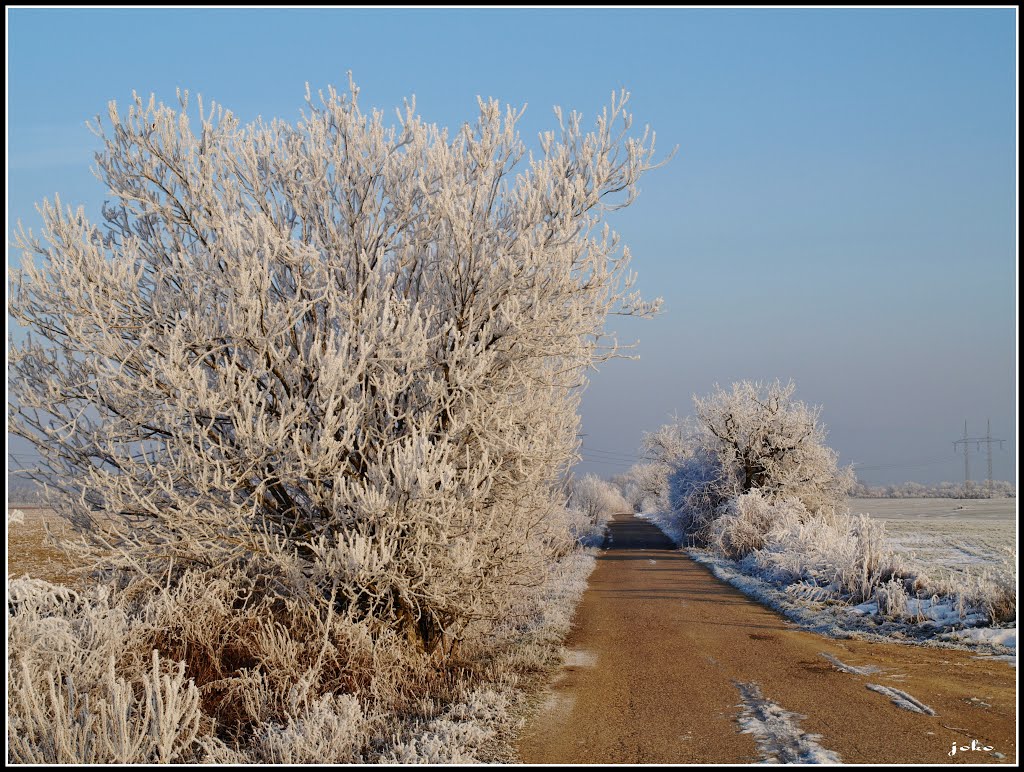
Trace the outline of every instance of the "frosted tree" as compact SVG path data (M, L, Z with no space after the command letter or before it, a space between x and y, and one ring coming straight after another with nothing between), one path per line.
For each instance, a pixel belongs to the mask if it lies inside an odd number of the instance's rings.
M477 121L451 133L423 122L410 100L389 127L380 111L363 112L352 83L348 92L308 93L301 121L244 124L216 103L190 111L187 91L174 107L135 97L125 113L111 102L107 120L96 119L98 175L111 195L98 226L57 200L41 204L42 234L18 227L14 239L25 260L11 278L10 314L31 332L9 349L10 430L34 443L43 461L35 474L80 534L79 557L157 588L188 570L247 573L261 593L309 600L327 620L333 613L378 622L431 648L473 620L497 615L511 587L536 581L545 562L568 538L558 517L558 482L577 454L578 403L587 368L618 353L617 341L604 328L609 314L649 316L658 307L633 293L628 251L604 222L605 213L634 201L639 177L654 166L654 133L632 134L626 92L616 94L588 133L580 114L556 112L557 126L529 153L516 128L523 112L480 99Z
M852 471L839 469L835 452L825 444L826 431L820 420L820 409L793 398L795 383L741 381L733 384L729 391L716 386L711 396L694 398L696 417L696 443L714 457L721 470L721 500L755 491L771 499L782 498L797 498L811 513L839 506L853 482Z
M604 539L606 527L611 517L619 513L629 511L630 507L617 486L592 474L571 480L567 487L568 496L566 505L567 513L571 523L570 529L580 543L586 546L600 546Z
M836 453L825 444L825 429L820 420L820 409L793 398L795 383L740 381L727 390L717 386L708 397L694 397L695 416L676 420L643 437L643 453L651 461L634 466L618 481L627 497L634 505L671 514L684 534L706 544L712 533L712 525L724 515L757 512L759 538L782 510L774 507L783 502L803 519L831 515L843 508L845 497L853 482L852 470L838 468ZM757 499L756 507L744 498Z

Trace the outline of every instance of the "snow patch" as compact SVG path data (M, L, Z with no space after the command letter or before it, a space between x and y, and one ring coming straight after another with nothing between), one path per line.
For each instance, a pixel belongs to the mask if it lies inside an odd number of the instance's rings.
M839 764L841 760L838 754L819 745L820 735L804 733L797 724L806 717L786 710L775 703L764 698L758 685L753 683L735 683L743 700L740 706L744 709L738 720L743 733L753 734L763 761L770 763L806 763Z
M918 700L907 693L893 688L875 684L866 684L866 688L880 693L890 698L893 703L899 707L907 710L931 716L937 715L933 709Z
M994 660L1005 661L1012 667L1017 668L1017 660L1016 655L991 655L987 656L976 656L971 658L981 660Z
M837 669L843 672L859 675L868 675L881 672L881 668L871 665L857 666L849 665L840 661L839 659L827 653L822 652L821 655L834 665Z
M596 665L597 659L597 654L583 650L566 650L563 657L563 665L566 667L592 667Z
M552 692L545 699L539 710L549 719L560 720L567 718L571 713L576 699L573 695L562 692Z
M1010 649L1016 649L1016 627L1007 628L980 627L954 631L943 635L947 639L989 644L1000 645Z

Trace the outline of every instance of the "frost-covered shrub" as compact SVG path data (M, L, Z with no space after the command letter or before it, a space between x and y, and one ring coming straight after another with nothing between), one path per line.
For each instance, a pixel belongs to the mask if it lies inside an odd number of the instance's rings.
M167 763L190 759L200 722L198 689L184 677L184 663L179 663L170 674L163 673L158 653L153 650L152 671L143 674L140 687L115 675L114 658L110 656L104 679L87 691L77 686L72 675L52 670L35 677L23 661L20 674L11 678L9 706L11 712L8 733L10 759L16 763L79 764Z
M707 544L712 537L710 530L718 514L736 498L738 491L728 486L726 476L716 458L705 449L695 445L690 452L675 461L667 478L667 494L668 504L683 531L696 543Z
M273 764L344 764L361 761L360 751L366 740L366 722L359 701L351 695L325 695L295 711L287 726L283 727L272 723L264 727L256 742L256 752L263 762Z
M908 603L909 597L904 582L897 579L892 579L877 586L874 592L874 598L877 603L879 613L884 616L895 617L904 617L908 615Z
M572 480L568 487L569 496L566 507L570 518L570 531L575 539L585 546L599 546L603 540L607 524L612 515L630 510L629 505L617 486L594 475L587 475L581 478Z
M507 711L508 703L503 696L490 690L477 690L464 702L454 704L441 716L432 720L412 738L397 745L380 759L381 763L392 764L435 764L446 765L478 762L480 753L495 737L494 725L508 721Z
M726 390L718 387L706 398L694 397L696 418L675 421L644 437L644 451L655 462L634 467L623 478L628 494L672 513L689 544L708 545L712 540L729 555L748 554L771 525L763 517L786 510L770 506L782 502L798 502L802 509L801 520L828 516L844 506L845 495L853 480L851 471L838 469L836 453L824 444L825 429L820 420L820 409L793 398L794 384L741 381ZM716 523L722 517L729 522Z
M12 670L37 685L43 683L46 673L57 674L56 681L63 681L64 674L71 677L78 692L83 693L101 689L108 673L110 656L116 656L119 674L140 679L148 663L149 650L145 646L147 626L132 619L122 608L111 604L109 588L99 587L79 592L38 579L21 578L8 580L8 599L7 651ZM9 682L8 700L17 688Z
M771 499L798 499L809 512L827 511L841 505L853 480L851 471L838 469L836 453L824 443L826 432L820 421L821 408L793 399L794 383L740 381L733 384L729 391L717 387L710 396L694 398L696 416L694 443L716 459L723 472L723 499L756 490Z
M668 507L667 488L667 480L671 470L671 465L662 462L638 463L622 474L616 476L615 481L633 512L648 512L663 511Z
M935 583L936 591L955 600L955 606L961 617L966 616L973 612L983 613L988 620L996 625L1015 621L1017 601L1017 572L1015 551L1009 550L998 564L987 567L979 573L962 573L958 572Z
M481 99L478 118L450 136L405 106L393 127L379 111L363 112L352 84L349 93L308 94L302 121L243 124L218 105L172 107L135 97L126 113L111 102L108 121L97 118L98 173L110 194L99 228L58 201L41 205L42 236L19 227L14 239L25 260L12 274L9 314L33 334L10 347L11 431L35 444L56 511L69 517L80 534L79 559L136 577L143 586L163 586L187 569L250 576L264 597L312 605L314 615L365 623L374 637L395 634L431 651L478 619L497 616L511 594L555 557L565 540L558 487L578 447L578 405L586 368L617 353L604 324L609 313L646 316L657 309L630 290L629 254L605 223L606 212L633 202L639 177L653 166L653 133L632 134L626 92L616 95L588 134L578 113L562 114L531 156L516 130L521 113Z
M138 762L177 756L220 763L258 761L282 763L329 753L339 764L357 762L369 735L352 691L393 717L426 690L435 689L436 667L416 644L393 633L372 636L367 624L344 615L317 616L318 606L299 600L280 601L242 574L187 572L177 584L150 594L140 593L135 583L123 588L100 584L80 593L33 579L11 582L8 654L13 676L8 685L11 733L18 732L18 757L102 762L113 759ZM160 680L143 662L159 652L164 659L179 660ZM136 742L144 730L152 735L158 728L160 741L154 747ZM154 695L136 706L126 701L128 693ZM179 704L177 725L166 711Z
M983 575L983 579L988 585L987 589L978 600L978 604L984 609L989 620L995 623L1007 623L1016 620L1017 594L1017 567L1016 554L1013 552L1006 555L999 565L986 570Z
M764 537L764 546L755 553L755 565L773 579L785 583L808 580L819 586L829 587L833 597L857 603L871 599L877 586L895 578L914 577L908 575L897 555L884 544L884 524L865 515L853 517L844 512L813 515L807 511L799 501L792 500L772 505L774 512L763 516L772 520L773 525Z
M485 682L511 690L524 675L541 672L554 661L594 559L578 549L545 570L513 595L500 619L479 620L466 630L459 650L431 653L394 631L373 631L366 622L341 613L321 615L322 606L267 592L268 576L190 571L164 587L143 593L137 583L97 584L78 591L30 578L10 582L8 610L8 760L44 763L144 763L165 760L223 764L276 763L355 763L399 756L406 745L422 758L456 758L466 761L492 758L512 730L504 696L475 685Z
M906 573L901 560L885 543L885 523L863 514L850 518L843 518L841 522L846 523L845 534L835 541L836 549L832 561L835 567L836 581L855 603L870 600L876 587Z
M765 547L767 537L782 508L772 504L756 490L729 501L719 512L718 516L709 524L707 538L709 546L718 553L731 559L742 559L752 552Z

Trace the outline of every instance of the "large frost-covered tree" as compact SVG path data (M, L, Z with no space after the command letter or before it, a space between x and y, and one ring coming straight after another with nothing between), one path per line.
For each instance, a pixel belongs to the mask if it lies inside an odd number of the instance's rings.
M739 381L728 390L717 387L708 397L694 397L698 445L710 453L722 471L720 478L726 497L744 494L756 490L766 497L798 499L811 513L836 507L842 502L852 482L852 472L838 468L838 455L825 443L826 431L820 419L821 408L793 398L795 384L791 381L785 384L777 380L770 383Z
M739 381L727 389L716 386L712 393L703 397L694 396L695 416L676 420L644 435L643 450L650 462L636 465L620 478L620 485L635 506L674 512L678 516L682 530L689 536L706 541L712 524L745 497L774 504L786 501L797 504L804 518L826 517L844 508L844 499L853 482L852 470L839 468L837 454L825 442L826 430L820 419L821 409L794 398L795 383Z
M185 569L246 571L268 592L308 598L332 612L380 622L429 648L473 619L497 614L511 587L532 581L566 534L558 518L557 482L577 453L578 398L587 368L617 352L616 340L604 330L608 314L648 315L657 308L632 292L628 252L603 221L607 211L633 202L641 174L654 167L654 133L632 134L626 92L616 94L588 133L579 114L556 111L557 126L529 153L516 128L523 112L481 99L477 120L452 133L423 122L409 101L390 127L380 111L363 112L352 83L347 93L306 94L306 111L295 126L278 120L245 125L219 105L189 109L186 91L175 108L134 96L126 112L110 103L108 121L96 120L98 175L110 192L99 226L57 200L41 205L42 234L19 227L14 240L26 258L12 276L9 313L31 333L9 349L10 430L34 443L42 459L37 476L82 536L80 552L100 565L164 586Z

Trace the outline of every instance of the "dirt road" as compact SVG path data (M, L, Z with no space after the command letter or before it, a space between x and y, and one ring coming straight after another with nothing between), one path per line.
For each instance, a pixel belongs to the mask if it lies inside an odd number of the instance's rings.
M975 659L969 652L830 639L803 631L713 577L708 570L677 550L657 528L630 515L619 515L611 525L612 544L601 556L577 612L567 645L567 660L544 702L520 734L519 757L529 763L755 763L763 760L859 763L1015 763L1015 670L1004 661ZM869 673L849 672L850 667L880 669Z

